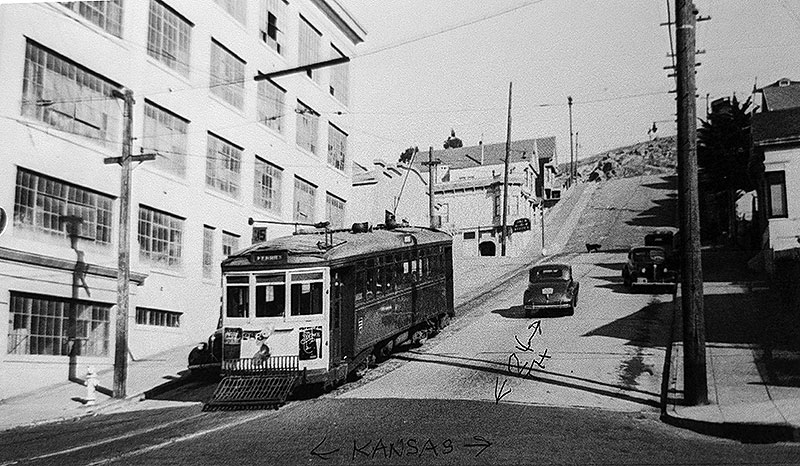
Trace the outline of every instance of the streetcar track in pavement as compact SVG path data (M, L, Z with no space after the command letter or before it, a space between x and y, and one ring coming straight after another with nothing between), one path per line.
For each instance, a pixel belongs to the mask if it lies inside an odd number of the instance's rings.
M159 450L174 445L191 440L226 429L236 427L251 422L268 415L273 415L275 411L269 411L258 413L235 421L226 423L210 428L168 439L162 442L112 456L96 460L87 464L87 466L95 466L113 463L122 460Z
M204 412L193 416L172 421L153 427L135 430L122 435L112 437L63 450L58 451L36 456L12 461L4 463L0 463L0 466L6 466L36 461L77 452L83 450L100 446L122 440L143 435L190 421L206 415Z

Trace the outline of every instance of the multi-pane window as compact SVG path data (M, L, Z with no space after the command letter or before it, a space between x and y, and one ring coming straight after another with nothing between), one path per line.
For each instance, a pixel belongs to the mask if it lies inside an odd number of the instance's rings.
M137 307L136 310L136 323L140 325L180 328L180 318L183 313L172 311L168 311L156 309Z
M284 54L284 32L286 21L286 4L285 0L261 0L260 37L262 41L272 48L279 54Z
M345 207L346 201L343 200L327 192L326 201L326 217L330 224L330 228L335 229L345 228Z
M316 186L306 181L296 177L294 189L294 208L293 219L299 222L312 223L314 220Z
M256 206L260 207L275 213L280 214L281 208L281 193L282 173L281 169L257 157L256 156L255 164L254 202Z
M80 239L106 245L112 242L112 214L113 198L60 180L23 169L18 167L17 172L14 211L14 223L15 227L48 233L59 236L66 236L71 233L67 230L70 226L63 220L66 215L80 218L77 233Z
M110 305L64 298L23 293L12 291L9 307L9 323L7 354L68 356L72 351L81 356L107 356L109 352Z
M494 196L493 215L494 217L498 217L501 216L502 212L502 199L500 194L499 193Z
M241 160L243 149L209 133L206 163L206 184L233 197L238 197L240 186Z
M767 187L767 210L769 218L773 218L788 217L786 190L785 171L774 171L764 173Z
M148 101L145 101L144 135L142 142L142 149L146 152L155 152L157 156L154 165L159 168L181 176L185 175L186 165L186 154L188 121Z
M122 32L121 26L122 20L122 0L107 0L103 1L89 1L67 2L61 4L72 10L113 35L120 37Z
M280 133L283 131L283 124L285 108L285 97L286 91L271 81L267 80L258 81L257 103L258 121L270 128Z
M212 39L210 65L210 88L212 92L220 97L228 103L239 109L243 108L244 100L245 62L238 57L219 43Z
M345 169L347 142L347 134L329 123L328 140L328 164L339 170L344 171Z
M184 220L176 216L144 206L139 207L138 240L140 252L140 258L148 260L164 266L179 266L181 262L183 225Z
M150 0L147 50L149 55L185 75L189 74L191 32L192 24L165 4L157 0Z
M203 275L204 278L212 278L214 271L214 227L204 226L203 235L203 255L202 259Z
M329 93L343 104L347 105L349 98L349 66L345 63L330 68L330 74ZM331 49L330 58L333 59L339 58L345 56L331 43Z
M244 25L246 24L246 0L215 0L215 2L221 6L226 12L232 16L239 22Z
M235 234L223 231L222 236L222 252L224 257L228 257L239 249L239 240L240 236Z
M319 118L319 114L298 100L296 109L297 117L296 141L299 146L315 154L317 153L317 141Z
M299 37L298 60L298 65L304 65L316 63L320 61L320 51L321 33L304 18L300 15L299 28ZM312 70L307 70L307 75L315 81L319 81L319 74Z
M39 120L60 130L87 137L107 145L121 142L121 128L122 106L113 92L119 89L117 85L95 73L29 40L26 45L26 54L21 111L22 115Z

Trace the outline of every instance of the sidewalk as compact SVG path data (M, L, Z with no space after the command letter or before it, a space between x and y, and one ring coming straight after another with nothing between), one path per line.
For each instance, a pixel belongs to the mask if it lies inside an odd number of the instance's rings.
M110 397L113 381L113 371L101 371L98 375L101 391L96 393L97 400L94 406L85 405L86 387L78 383L66 381L29 393L16 396L0 401L0 431L16 427L54 422L82 417L110 411L120 408L129 403L143 399L146 392L166 389L171 385L183 383L188 374L186 370L188 354L194 345L180 347L143 359L129 362L126 389L127 397L119 400Z
M667 423L709 435L734 439L748 443L762 443L786 441L800 441L800 336L797 332L796 316L788 315L761 277L752 275L746 268L747 255L740 252L703 250L704 287L704 311L706 327L706 362L709 405L687 407L683 402L684 354L682 340L682 321L680 295L676 295L671 348L667 349L662 398L662 419Z

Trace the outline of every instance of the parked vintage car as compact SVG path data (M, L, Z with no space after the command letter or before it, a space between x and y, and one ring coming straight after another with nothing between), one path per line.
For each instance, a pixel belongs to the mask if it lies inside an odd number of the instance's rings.
M623 268L622 273L623 283L628 287L644 285L671 285L677 283L677 273L668 260L667 254L664 248L659 246L640 246L631 248L628 254L627 261Z
M676 228L659 228L644 236L644 246L659 246L664 248L668 267L673 270L678 270L680 259L680 231Z
M527 317L542 311L551 310L565 310L569 315L573 315L578 302L579 286L578 281L574 280L571 266L567 264L554 263L550 264L537 265L530 270L529 283L523 297L523 307Z

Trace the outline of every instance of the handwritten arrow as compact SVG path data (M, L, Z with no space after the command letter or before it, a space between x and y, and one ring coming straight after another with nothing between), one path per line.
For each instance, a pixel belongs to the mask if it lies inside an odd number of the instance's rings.
M499 381L499 376L496 380L495 392L496 404L498 404L501 399L507 395L511 393L511 389L508 389L507 393L502 391L504 390L507 380L504 380L502 386L500 386Z
M541 321L537 320L529 325L528 330L533 329L527 341L527 344L523 344L517 336L514 337L517 343L516 348L521 351L526 352L524 351L535 352L531 347L531 343L533 339L537 333L541 334Z
M318 445L312 449L311 454L317 456L323 460L327 460L329 456L334 454L340 450L339 448L325 452L318 452L317 449L321 447L328 437L326 435Z
M493 444L486 439L481 436L473 436L473 439L479 443L469 444L465 444L465 447L481 447L481 450L474 456L477 457L490 446Z

